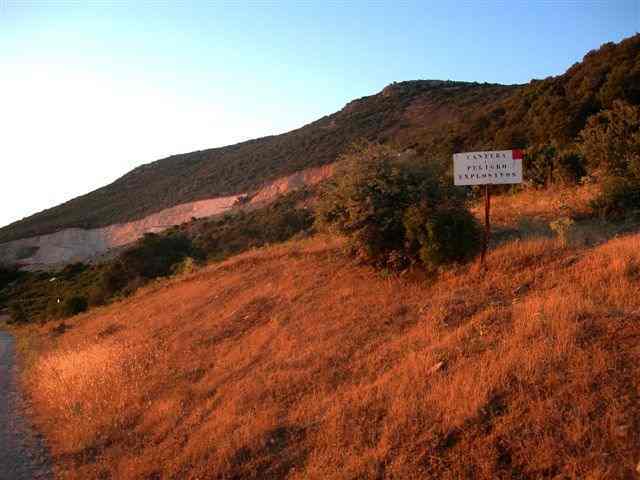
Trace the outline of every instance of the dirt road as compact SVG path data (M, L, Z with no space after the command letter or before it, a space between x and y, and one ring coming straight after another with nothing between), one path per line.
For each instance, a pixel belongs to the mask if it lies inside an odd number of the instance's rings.
M14 338L6 332L0 331L0 480L38 480L51 479L52 475L46 450L41 439L31 428L23 413L24 407L17 385L15 367L15 353Z

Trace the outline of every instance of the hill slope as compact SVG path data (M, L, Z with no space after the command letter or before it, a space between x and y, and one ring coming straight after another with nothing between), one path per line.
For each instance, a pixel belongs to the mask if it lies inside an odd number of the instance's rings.
M338 112L296 130L280 135L262 138L225 147L172 156L137 168L109 185L61 205L0 229L0 242L48 233L68 227L94 228L136 219L175 205L201 199L238 194L252 191L267 182L307 168L331 163L348 145L361 138L375 139L398 126L407 108L418 101L424 116L435 118L427 124L435 131L448 122L461 119L463 110L446 101L451 91L461 96L469 94L469 107L481 109L494 100L504 98L511 88L503 86L431 81L403 82L379 94L353 101ZM435 119L436 110L441 118Z
M37 358L26 374L39 425L45 433L61 478L289 478L377 479L472 478L631 478L640 457L640 385L635 367L640 363L640 236L636 233L595 246L564 246L553 240L537 237L505 243L491 253L486 275L471 267L458 268L431 282L415 282L408 278L383 278L369 269L349 263L339 252L340 242L319 237L250 252L185 277L147 287L132 298L71 320L65 334L40 327L45 353ZM517 197L514 204L527 206L529 200Z
M352 142L361 138L397 143L402 147L411 147L437 161L449 161L451 152L469 149L522 147L553 142L561 146L572 143L589 115L609 106L617 98L636 104L640 103L640 34L616 44L610 43L592 52L562 75L520 86L507 86L460 82L412 81L392 84L377 94L350 102L340 111L291 132L241 143L236 145L173 156L139 167L108 186L0 229L0 242L50 233L69 227L94 228L141 218L169 207L200 199L251 192L268 181L307 168L331 163Z

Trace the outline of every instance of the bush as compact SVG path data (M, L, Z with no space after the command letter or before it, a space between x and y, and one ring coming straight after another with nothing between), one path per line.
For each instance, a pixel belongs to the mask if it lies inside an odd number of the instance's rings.
M603 185L601 194L592 204L596 212L606 217L621 217L630 212L640 210L640 107L630 105L617 101L612 108L590 118L585 128L580 134L582 151L587 158L591 169L603 177Z
M200 258L201 254L193 246L190 239L184 235L178 233L163 235L152 234L147 234L132 247L125 251L118 260L121 269L129 279L139 276L146 279L170 275L173 266L189 256Z
M585 127L580 133L580 147L589 164L590 169L608 176L626 177L631 175L640 179L640 107L629 105L620 101L616 101L611 109L590 117Z
M0 291L15 281L20 278L21 274L20 270L14 266L4 265L0 264Z
M62 312L63 316L67 317L76 315L83 312L87 310L88 306L88 303L86 298L82 296L73 296L63 301Z
M23 323L28 322L29 318L22 304L18 301L14 301L9 304L8 308L10 319L9 323Z
M606 218L620 218L631 212L640 211L640 181L634 177L630 178L614 176L605 178L602 188L601 194L592 202L591 206L597 213Z
M58 276L66 280L71 280L78 275L88 269L87 265L81 262L72 263L67 265L59 272Z
M584 163L584 158L579 152L571 151L559 152L555 146L547 145L542 147L529 149L525 157L524 171L527 180L537 186L548 186L554 183L558 183L570 185L576 184L586 175L586 171Z
M426 266L433 267L454 262L464 262L473 258L480 250L482 246L482 229L473 215L460 204L428 206L425 202L408 208L404 216L404 223L409 251L416 255Z
M266 206L257 209L228 213L221 217L209 220L200 225L191 233L194 237L194 244L211 260L218 261L240 252L271 243L283 242L310 229L313 224L313 216L311 211L303 206L312 195L311 191L305 187L282 196Z
M380 267L396 269L404 267L410 262L421 261L430 265L462 260L472 257L476 249L472 246L477 240L472 226L466 230L461 226L463 214L466 210L461 199L462 191L440 184L441 173L418 158L404 156L390 147L366 143L355 146L340 158L340 164L334 177L321 188L316 213L316 222L318 227L347 237L351 250L358 258ZM460 227L464 239L452 241L450 237L450 227L444 224L454 221L453 229ZM425 256L419 254L422 248ZM424 205L435 206L428 209Z
M202 259L203 255L192 243L190 239L184 235L170 232L164 235L148 234L110 263L107 269L103 271L97 285L91 292L92 303L98 304L120 292L127 294L131 293L150 279L169 275L173 273L175 267L186 258Z
M541 148L529 149L524 158L524 170L526 179L534 185L539 186L547 186L552 183L555 163L555 159L557 155L557 148L548 145Z
M555 164L555 170L554 181L567 185L577 185L587 174L584 157L578 152L569 151L559 155L556 159Z

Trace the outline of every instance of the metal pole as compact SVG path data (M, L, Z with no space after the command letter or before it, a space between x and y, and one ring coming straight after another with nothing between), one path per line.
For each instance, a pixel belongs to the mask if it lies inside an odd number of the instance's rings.
M486 261L485 259L487 254L489 241L490 237L490 193L489 186L487 183L485 186L485 225L484 240L480 263L481 267L486 265Z

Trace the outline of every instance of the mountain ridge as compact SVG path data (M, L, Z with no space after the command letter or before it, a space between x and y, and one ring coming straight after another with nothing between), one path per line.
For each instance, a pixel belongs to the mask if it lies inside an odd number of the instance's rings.
M147 215L181 203L254 191L267 182L303 169L331 163L349 144L362 138L373 140L389 125L371 125L371 120L363 127L351 133L348 125L341 129L342 137L329 142L322 142L323 138L335 132L338 124L369 117L376 114L366 102L372 99L381 99L383 103L392 103L395 99L388 94L390 90L402 95L402 89L408 87L421 90L455 86L472 87L484 85L470 82L420 80L390 84L377 94L360 97L349 102L340 110L289 132L249 140L226 146L173 155L137 167L110 184L64 203L13 223L0 229L0 242L50 233L67 228L95 228L142 218ZM124 214L111 214L102 210L129 208L127 191L134 190L144 194L143 187L154 200L153 207L146 205ZM233 164L226 168L216 165L227 159ZM294 149L279 144L294 143ZM327 152L317 150L318 142ZM276 163L270 172L268 163ZM113 200L114 190L120 198ZM396 105L397 111L402 109L403 105ZM185 182L184 178L192 178L192 182ZM257 167L251 168L252 159ZM170 185L178 182L177 189ZM157 195L164 191L164 196ZM84 211L74 214L79 209Z
M384 143L390 142L404 148L411 148L440 162L449 161L451 153L465 149L520 148L552 142L560 146L570 145L589 117L620 98L633 104L640 104L640 34L617 43L608 43L588 53L563 74L521 85L506 85L440 80L415 80L392 83L376 94L354 99L339 111L286 133L259 138L227 146L174 155L137 167L110 184L54 207L0 228L0 243L54 232L67 228L95 228L135 220L182 203L255 191L268 182L305 169L331 163L353 142L363 139Z

